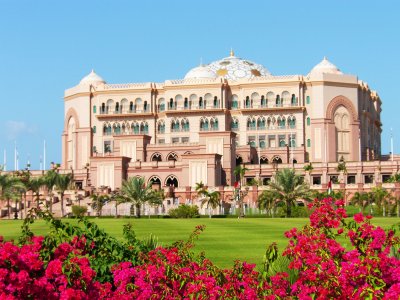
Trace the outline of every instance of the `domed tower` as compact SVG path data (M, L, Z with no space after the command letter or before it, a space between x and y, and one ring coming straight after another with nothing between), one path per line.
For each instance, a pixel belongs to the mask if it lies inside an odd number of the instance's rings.
M356 161L360 159L360 148L359 131L360 127L359 112L358 81L357 76L345 74L324 56L323 60L313 67L306 77L306 106L308 117L311 118L310 131L307 135L311 139L312 143L306 142L310 146L311 156L311 161L320 162L334 162L342 160L349 161Z
M64 115L64 130L62 136L62 168L65 169L72 170L83 169L89 161L91 155L92 145L92 138L91 101L93 92L97 87L102 86L106 83L103 78L102 78L92 70L89 74L82 78L78 85L65 91L64 102L64 106L65 110Z

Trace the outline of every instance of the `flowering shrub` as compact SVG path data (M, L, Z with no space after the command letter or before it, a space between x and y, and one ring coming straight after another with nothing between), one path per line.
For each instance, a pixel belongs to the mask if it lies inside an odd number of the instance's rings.
M200 233L204 230L204 226L197 226L187 242L180 241L169 247L155 247L137 240L130 226L124 228L125 242L119 242L102 231L94 224L82 219L82 227L75 227L54 219L46 213L35 212L49 221L52 229L46 237L33 236L29 229L31 218L26 219L19 245L0 239L0 299L202 299L383 299L400 299L400 263L398 252L392 253L400 244L399 237L395 235L396 228L386 231L371 224L369 216L357 214L348 222L342 202L328 198L314 201L311 206L310 224L299 230L295 228L285 233L290 242L280 257L275 243L269 246L265 254L264 272L258 273L254 265L236 261L232 269L219 269L202 254L195 256L191 250ZM351 243L351 249L344 248L336 241L337 237L348 238ZM277 262L288 262L281 269L277 268Z

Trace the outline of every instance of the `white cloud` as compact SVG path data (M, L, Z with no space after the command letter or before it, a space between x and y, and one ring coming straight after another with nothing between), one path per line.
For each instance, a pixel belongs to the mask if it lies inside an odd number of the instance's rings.
M22 135L27 134L31 134L35 132L36 130L36 126L29 125L23 121L17 121L9 120L11 121L6 121L5 125L6 131L5 133L7 138L10 140L13 140Z

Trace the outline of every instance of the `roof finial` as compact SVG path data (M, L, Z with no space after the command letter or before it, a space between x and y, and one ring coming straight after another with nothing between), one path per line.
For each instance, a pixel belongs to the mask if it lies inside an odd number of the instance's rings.
M327 60L327 58L328 57L324 56L323 60Z
M232 48L232 46L230 52L230 57L234 57L235 55L234 56L234 52Z
M201 56L200 58L200 66L204 65L203 64L203 61Z

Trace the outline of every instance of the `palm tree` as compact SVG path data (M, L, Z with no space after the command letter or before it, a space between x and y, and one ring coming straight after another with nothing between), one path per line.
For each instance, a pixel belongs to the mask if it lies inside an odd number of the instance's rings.
M21 182L24 186L25 188L23 189L24 203L24 215L26 215L27 209L27 201L26 197L27 191L30 191L29 184L31 176L31 172L27 169L28 170L16 171L14 174L15 176L19 178Z
M66 175L58 174L60 175L56 176L56 182L55 180L56 189L60 192L61 212L61 217L64 217L64 199L65 191L69 189L73 181L73 175L71 174L64 174Z
M34 177L30 178L28 185L28 190L32 191L32 196L33 194L36 198L37 208L39 208L40 195L40 191L41 187L45 185L44 179L45 178L41 176L39 177Z
M15 193L17 189L22 189L25 187L24 186L18 178L14 176L12 176L8 174L2 174L4 175L0 175L0 181L1 199L6 200L7 200L8 213L8 217L10 220L11 216L11 211L10 200L15 197Z
M272 217L274 217L274 214L276 206L276 199L278 199L278 197L276 193L270 190L266 190L262 192L262 193L258 198L258 208L261 210L266 210L268 216L268 214Z
M53 201L52 196L53 198L53 189L56 184L57 181L57 177L60 175L55 171L57 170L49 170L44 177L44 185L46 186L50 200L50 213L52 213L52 209Z
M97 216L101 216L101 212L103 207L110 199L111 198L107 195L103 195L93 194L91 197L92 201L91 206L96 212Z
M202 191L206 190L206 188L205 184L201 181L197 183L196 182L195 190L199 195L203 192Z
M364 214L364 211L368 204L369 197L368 193L361 192L355 192L352 198L351 199L350 203L355 206L359 207L359 212L363 212Z
M294 170L289 168L286 168L278 171L275 176L275 181L269 183L270 190L276 195L278 201L285 203L286 207L286 216L289 217L291 216L291 207L297 204L295 200L300 199L308 200L312 196L308 185L303 180L300 175L297 175Z
M240 190L243 185L244 187L244 178L246 171L250 170L244 166L240 165L237 165L234 170L234 174L239 181L239 190L236 192L238 193L237 196L239 204L239 218L245 217L244 216L243 197Z
M158 205L162 203L161 197L159 193L152 189L152 183L150 182L146 185L144 177L132 177L127 180L123 182L121 190L122 194L131 202L135 205L136 215L140 219L140 210L142 205L146 203L153 205L157 204Z
M383 217L387 216L386 215L386 208L387 200L389 200L390 194L387 190L381 187L378 186L373 188L372 189L371 195L373 200L375 200L375 204L379 207L382 208L383 213Z
M211 218L211 210L210 208L214 209L218 207L220 204L220 193L216 191L210 192L207 190L202 190L199 195L203 196L202 200L201 201L201 207L202 207L206 204L207 204L207 208L209 212L209 218Z
M119 189L114 191L113 191L110 198L111 201L115 201L115 218L118 218L118 206L123 203L129 202L129 199L128 199L123 195Z

